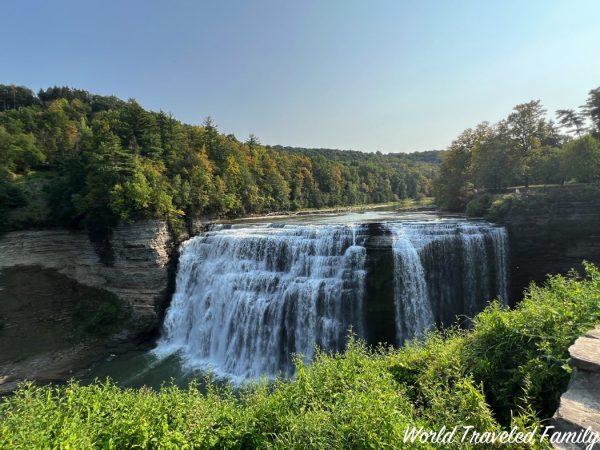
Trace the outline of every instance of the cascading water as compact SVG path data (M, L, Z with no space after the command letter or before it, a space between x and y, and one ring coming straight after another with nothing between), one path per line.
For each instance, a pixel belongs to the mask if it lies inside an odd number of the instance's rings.
M507 237L505 229L482 223L447 222L433 223L415 223L405 222L387 224L393 238L395 303L396 317L396 335L399 345L407 339L419 337L437 324L446 325L452 323L457 315L465 315L471 317L484 308L488 301L497 298L505 302L507 298Z
M396 314L396 333L398 342L402 342L405 336L420 337L435 324L423 267L418 252L406 231L400 228L392 228L393 242L392 246L394 259L394 294Z
M236 380L294 374L293 353L311 360L316 346L328 351L343 350L350 327L359 336L371 339L378 334L373 330L387 330L385 339L393 339L395 329L397 344L422 335L432 327L452 324L459 315L472 316L484 308L488 301L494 298L507 299L507 237L504 229L482 222L453 221L387 222L382 226L328 224L312 225L250 225L234 228L221 226L188 241L182 246L174 296L165 318L163 334L155 351L159 356L178 352L188 367L207 369ZM393 273L386 266L377 266L375 255L389 255L393 255ZM387 311L394 316L389 331L379 319L366 323L368 317L382 317Z
M342 350L350 327L360 336L364 327L362 310L365 250L354 226L335 225L323 226L262 226L212 231L189 241L182 247L174 297L165 319L164 334L156 350L159 355L179 351L191 366L210 368L219 374L242 379L293 373L292 355L297 353L310 360L316 346L329 350Z

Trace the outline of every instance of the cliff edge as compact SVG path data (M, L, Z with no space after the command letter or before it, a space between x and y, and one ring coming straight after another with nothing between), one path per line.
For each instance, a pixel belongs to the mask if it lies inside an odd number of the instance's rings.
M134 341L138 337L151 332L159 325L161 311L168 299L169 270L175 245L165 221L151 220L116 227L100 249L84 231L52 230L34 230L10 232L0 237L0 385L26 377L41 380L60 379L99 357L115 344Z

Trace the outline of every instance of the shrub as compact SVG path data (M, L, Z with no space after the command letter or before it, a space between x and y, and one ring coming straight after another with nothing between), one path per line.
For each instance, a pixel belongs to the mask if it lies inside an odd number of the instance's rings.
M473 331L467 335L465 348L466 366L470 368L475 379L482 383L489 403L503 423L509 422L511 412L516 410L522 401L524 390L531 399L533 407L545 417L550 416L557 407L560 394L566 389L570 372L567 362L569 357L568 348L577 337L600 323L600 273L596 267L585 263L586 279L581 281L574 272L570 278L559 276L549 277L546 287L530 286L523 301L513 310L507 310L498 304L494 304L476 317Z
M466 208L466 215L473 217L482 217L487 215L491 205L494 199L494 195L489 193L485 193L475 197L467 203Z
M79 338L89 336L106 336L114 332L121 326L127 315L122 300L114 294L110 292L95 288L91 288L86 291L85 297L76 305L73 314L74 323L78 325L74 333L74 337Z
M494 220L498 220L518 214L526 215L537 212L539 213L548 212L547 206L541 200L540 196L526 196L522 194L512 193L503 195L495 199L491 204L489 208L487 218Z

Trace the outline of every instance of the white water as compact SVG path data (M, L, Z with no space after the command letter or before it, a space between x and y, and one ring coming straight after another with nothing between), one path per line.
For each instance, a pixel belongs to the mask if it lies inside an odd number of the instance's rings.
M263 226L235 229L222 229L191 239L182 247L175 296L165 318L164 333L156 351L160 355L180 351L190 366L210 368L218 374L241 379L291 374L293 370L291 354L302 354L307 360L312 357L316 346L329 350L342 350L350 326L360 335L363 329L362 301L363 297L365 248L356 239L356 227L339 225L315 226Z
M220 227L188 241L182 246L174 296L165 318L163 334L155 351L160 357L178 352L188 367L206 369L237 381L265 376L291 375L294 370L292 354L300 354L307 361L313 358L316 346L328 351L343 350L350 327L359 336L366 336L365 311L365 287L368 226L327 224L245 225L239 228ZM394 261L393 285L397 344L422 335L433 327L453 323L457 315L473 316L493 298L507 299L507 238L505 230L485 223L436 221L432 222L387 222Z
M394 294L396 313L396 334L398 342L402 341L404 336L420 337L428 330L433 327L435 323L426 282L424 269L417 250L407 230L400 227L392 227L393 239L394 273Z
M388 223L393 238L395 306L396 312L396 337L399 344L408 339L421 337L425 332L441 323L450 322L458 313L471 317L484 308L488 301L497 298L504 302L507 298L507 237L505 229L485 224L452 222L432 223L409 223Z

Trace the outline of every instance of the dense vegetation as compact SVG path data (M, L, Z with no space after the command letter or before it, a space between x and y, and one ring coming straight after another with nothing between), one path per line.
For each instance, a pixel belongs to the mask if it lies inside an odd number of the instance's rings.
M587 183L600 181L600 87L590 91L586 102L579 113L574 110L560 110L556 111L558 123L548 120L539 100L517 105L507 118L494 125L485 122L463 132L450 146L445 153L438 177L434 183L434 192L437 204L449 210L462 211L477 191L498 191L508 186L538 184L554 184L572 181Z
M40 91L37 95L23 87L0 85L0 229L52 226L84 227L106 229L121 221L130 221L150 217L168 218L173 222L196 216L235 216L279 210L387 202L427 195L437 162L431 154L412 156L312 150L295 151L262 146L253 135L244 143L229 135L220 134L209 117L202 126L185 125L164 112L148 112L133 100L123 101L117 98L95 95L82 90L58 87Z
M566 184L568 185L530 187L527 191L503 193L482 192L475 194L466 206L466 215L484 217L493 221L504 222L511 218L517 217L522 219L539 217L541 215L558 218L576 204L582 210L589 207L590 211L600 211L600 184ZM595 229L588 230L591 235L595 235ZM578 231L582 232L585 228L584 223Z
M170 386L157 392L147 389L122 389L108 382L84 386L74 383L60 387L37 387L25 384L14 396L5 398L0 405L0 447L19 448L176 448L246 448L261 447L296 448L403 448L404 430L411 425L422 426L427 429L471 425L480 430L499 430L510 426L529 427L552 414L569 379L568 348L578 336L600 322L600 270L587 264L587 275L583 278L558 276L550 278L544 287L532 286L521 303L513 311L494 304L477 316L470 331L455 330L431 334L423 343L413 343L403 348L371 350L354 340L344 354L326 356L321 354L310 367L299 363L295 380L252 386L239 393L212 387L204 394L193 386L186 390Z

